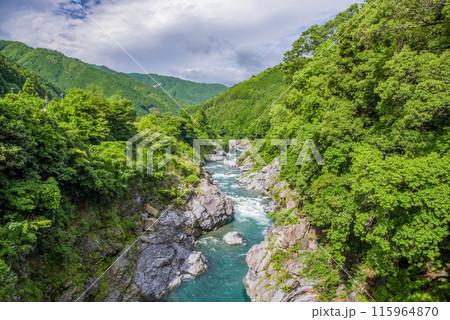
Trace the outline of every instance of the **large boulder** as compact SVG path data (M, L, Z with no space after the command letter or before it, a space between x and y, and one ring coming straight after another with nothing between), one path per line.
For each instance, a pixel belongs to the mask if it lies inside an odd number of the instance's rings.
M242 245L245 243L242 234L239 232L232 231L234 232L228 232L228 233L224 235L223 239L224 243L228 244L229 245Z
M158 218L159 212L159 211L150 205L151 204L145 203L143 207L143 212L154 218Z
M207 260L205 256L200 252L193 251L184 262L182 266L181 271L188 273L190 276L195 277L200 275L207 270Z
M186 221L193 229L197 226L203 231L212 231L226 224L234 219L234 205L231 199L228 198L214 185L207 179L201 179L199 186L199 192L190 199L186 205L189 210L186 213L187 216Z

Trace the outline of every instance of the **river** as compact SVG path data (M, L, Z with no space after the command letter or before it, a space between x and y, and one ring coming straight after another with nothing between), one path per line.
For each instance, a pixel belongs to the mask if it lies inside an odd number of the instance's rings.
M186 282L166 296L165 301L182 301L186 302L207 301L231 301L238 302L249 301L242 281L248 269L245 259L248 250L254 245L263 241L265 231L272 221L264 212L264 205L268 200L258 192L246 189L237 179L240 173L238 168L227 165L222 161L207 163L204 167L212 173L212 179L218 182L217 187L234 202L235 212L235 221L219 229L205 235L196 241L195 249L202 252L208 258L208 270L202 275L190 281ZM239 246L231 246L223 243L222 238L226 233L232 231L241 232L247 244Z

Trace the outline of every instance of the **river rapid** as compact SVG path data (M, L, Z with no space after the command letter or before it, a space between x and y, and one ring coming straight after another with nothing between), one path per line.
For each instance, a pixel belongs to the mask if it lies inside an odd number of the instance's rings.
M239 169L226 164L222 161L208 162L204 168L211 172L213 181L217 182L217 187L234 202L235 212L235 220L225 226L203 236L196 241L195 250L202 252L208 259L208 270L202 275L190 281L186 282L166 296L165 301L182 301L186 302L207 301L230 301L237 302L250 301L247 295L242 280L249 269L244 259L247 253L252 246L264 240L264 233L271 221L264 211L264 207L268 200L259 192L247 189L237 179L241 173ZM223 243L222 236L231 231L241 232L246 242L245 245L231 246Z

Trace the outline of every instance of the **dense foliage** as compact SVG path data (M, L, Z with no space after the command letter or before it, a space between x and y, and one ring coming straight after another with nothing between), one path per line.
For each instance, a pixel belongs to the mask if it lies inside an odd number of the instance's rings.
M7 94L0 102L0 225L0 300L57 300L68 280L86 284L94 272L92 267L98 268L109 262L110 256L119 253L114 251L95 263L80 255L86 238L101 234L107 237L115 237L117 244L114 250L119 250L127 243L133 240L132 232L140 220L140 215L124 215L123 205L130 202L132 192L139 192L144 198L153 197L163 205L172 201L199 176L200 171L192 162L192 152L188 143L195 136L209 137L213 133L197 126L189 116L151 115L142 118L141 123L135 123L136 113L130 101L117 96L106 98L94 91L70 90L62 101L52 101L47 105L44 100L38 97L31 83L27 80L20 94ZM172 150L170 161L164 168L156 168L153 177L126 165L125 141L138 131L145 129L174 137L170 143ZM154 155L158 163L164 156L164 147Z
M304 32L285 56L284 63L227 90L209 101L189 109L194 118L183 112L180 117L167 114L152 114L135 123L136 111L132 107L155 105L162 111L176 112L168 99L157 90L126 75L91 66L49 50L29 48L22 44L0 41L0 49L6 56L66 90L73 87L85 88L94 83L99 90L69 90L64 99L46 104L41 98L46 94L38 81L0 57L0 88L24 86L20 94L7 94L0 103L0 300L52 300L59 296L68 280L86 284L93 268L100 269L106 261L83 265L74 248L81 247L87 235L100 230L120 230L120 244L126 244L136 221L122 216L114 204L127 202L134 185L163 201L172 200L201 173L190 161L192 139L214 137L216 132L223 137L238 138L297 139L299 144L288 148L288 164L282 167L282 177L301 195L301 215L307 216L318 229L320 244L350 273L351 279L321 250L304 258L312 275L322 278L319 286L325 299L335 299L336 285L344 283L349 291L356 288L355 278L379 301L425 301L450 299L448 279L450 264L450 114L450 6L446 0L369 0L363 5L354 5L323 26L314 26ZM144 128L173 137L172 162L150 177L125 165L125 140ZM295 164L304 140L314 140L326 164L319 165L313 161ZM268 162L279 155L279 148L266 143L261 154ZM285 216L272 215L276 222L289 223ZM272 105L288 87L288 93ZM162 150L155 157L162 159Z
M286 87L294 83L287 94L269 110L270 128L264 137L268 139L297 139L300 144L289 148L288 165L282 168L282 175L298 192L303 200L302 214L308 216L314 224L322 229L322 243L338 263L345 266L353 277L365 282L376 300L448 300L450 289L448 282L449 258L450 190L450 52L449 48L450 6L446 0L382 0L375 2L370 0L363 6L354 5L323 26L314 26L304 32L286 55L282 67L285 73ZM305 139L312 139L322 154L325 165L307 162L300 166L295 164ZM345 280L349 287L356 285L334 263L333 272L327 271L322 284L327 298L333 298L334 283ZM263 154L267 161L279 156L279 148L266 143ZM242 110L238 108L228 115L230 122L236 114L247 113L252 106L241 104ZM243 131L239 127L227 126L227 135L240 137ZM220 124L213 122L221 133L225 119ZM216 98L230 94L228 89ZM370 277L363 270L375 272ZM337 278L327 276L334 273Z

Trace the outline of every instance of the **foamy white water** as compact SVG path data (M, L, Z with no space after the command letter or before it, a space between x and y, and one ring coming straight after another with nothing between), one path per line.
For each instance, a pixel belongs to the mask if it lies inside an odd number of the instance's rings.
M172 301L249 301L243 286L242 280L248 270L245 258L248 251L252 246L261 242L264 238L264 233L271 222L264 210L264 206L268 199L256 191L246 189L244 185L237 180L240 175L239 169L222 162L209 162L205 166L212 174L212 178L217 183L217 187L233 201L235 210L235 220L225 226L203 236L195 242L195 249L202 252L208 260L208 270L201 276L183 284L168 296L165 300ZM222 238L229 231L236 231L242 233L246 245L238 246L231 246L223 243Z

